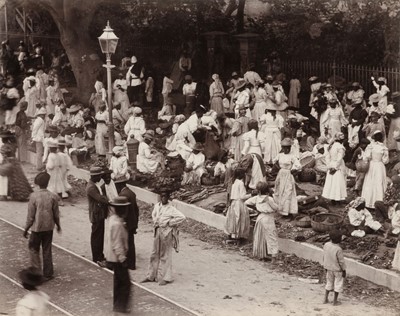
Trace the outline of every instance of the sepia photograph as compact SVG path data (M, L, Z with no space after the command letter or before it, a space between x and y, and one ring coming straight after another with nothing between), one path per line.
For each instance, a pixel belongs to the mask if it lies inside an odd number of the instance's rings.
M25 316L391 316L400 316L400 0L0 0L0 315Z

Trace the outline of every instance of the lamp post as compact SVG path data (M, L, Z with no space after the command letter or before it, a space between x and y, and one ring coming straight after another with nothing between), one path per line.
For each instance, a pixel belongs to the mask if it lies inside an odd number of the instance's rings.
M113 105L112 102L112 90L111 73L111 69L115 67L114 65L111 65L111 54L115 53L119 38L114 34L109 24L108 20L102 35L98 38L102 53L106 54L106 64L102 66L107 69L107 87L109 120L108 126L109 142L109 152L112 152L115 143L114 140L114 126L112 116Z

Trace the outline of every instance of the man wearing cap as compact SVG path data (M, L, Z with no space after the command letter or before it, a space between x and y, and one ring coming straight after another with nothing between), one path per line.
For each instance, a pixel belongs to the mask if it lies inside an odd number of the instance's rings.
M143 69L139 64L136 57L132 55L131 60L131 65L128 70L126 74L127 91L128 97L130 102L137 101L139 100L140 87L142 83L142 78L144 77L143 70Z
M90 169L90 179L86 187L86 193L88 198L89 214L89 219L92 224L91 231L91 248L93 261L101 266L105 266L105 257L103 252L104 242L104 230L105 220L108 210L108 200L103 191L102 182L102 177L104 173L103 169L100 167L92 166Z
M134 138L139 141L143 140L142 139L142 135L146 132L146 125L144 120L142 116L142 109L139 107L134 107L130 109L130 110L132 114L129 118L124 127L125 134L128 135L127 140L128 141L132 138Z
M43 263L43 275L46 280L50 280L54 275L52 256L52 243L54 226L57 226L57 232L60 233L61 231L59 211L58 200L58 196L47 189L51 175L43 171L36 176L34 182L40 189L32 193L29 199L27 219L23 236L28 239L28 230L31 229L31 235L29 241L29 246L31 262L32 266L41 269L40 250L40 246L42 247Z
M131 205L127 198L118 196L113 199L110 203L110 207L114 210L114 214L111 215L109 219L109 232L110 232L108 245L104 249L107 260L112 266L114 272L113 301L113 312L129 313L129 300L131 283L130 282L130 278L128 270L128 262L127 258L128 250L128 232L125 223L127 215L127 208Z
M179 225L187 218L173 206L169 202L170 193L165 188L161 193L161 201L155 205L152 214L154 230L154 240L152 253L150 259L150 264L146 278L142 282L157 282L162 286L167 284L173 282L172 273L172 250L174 247L177 252L179 243L178 238L179 235L177 230Z
M35 143L36 151L36 168L38 171L42 170L43 166L42 162L44 149L43 145L45 129L45 122L44 120L46 115L46 111L45 108L40 108L36 114L36 118L33 124L32 129L32 139Z
M185 82L186 82L183 86L182 90L184 97L185 95L186 110L189 114L192 111L195 105L195 96L197 83L193 81L192 76L190 75L186 75L185 78Z

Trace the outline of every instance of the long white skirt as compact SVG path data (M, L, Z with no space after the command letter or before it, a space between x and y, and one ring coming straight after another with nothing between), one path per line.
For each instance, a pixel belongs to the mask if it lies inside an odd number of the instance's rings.
M4 176L0 176L0 196L7 196L8 194L8 177Z
M279 129L280 128L270 128L266 127L263 131L265 135L265 141L264 162L267 163L271 163L281 150L281 133Z
M394 132L396 131L400 132L400 117L398 118L393 118L390 123L390 126L388 134L387 141L388 149L391 150L400 150L398 143L394 138Z
M253 160L252 168L251 173L251 178L249 184L249 188L254 189L256 189L257 184L260 182L264 182L266 181L265 176L263 176L262 170L258 159L257 158L255 154L252 154Z
M346 183L346 179L344 174L342 170L337 170L332 176L329 172L329 168L328 170L323 190L322 195L325 198L330 200L339 201L345 200L347 196Z
M298 205L296 196L296 192L295 181L293 176L290 170L281 168L279 171L275 181L274 199L281 208L280 214L286 216L290 214L298 214Z
M366 206L370 208L374 208L375 201L383 201L383 200L387 185L386 180L386 170L383 162L379 161L370 161L369 168L365 176L362 191L362 196L366 202Z
M252 111L252 115L253 119L259 122L260 117L264 114L265 114L265 112L267 105L265 101L260 101L256 102Z
M263 214L261 213L258 217L254 228L253 247L253 256L261 259L266 258L268 254L274 257L277 255L279 250L278 245L278 237L273 214Z

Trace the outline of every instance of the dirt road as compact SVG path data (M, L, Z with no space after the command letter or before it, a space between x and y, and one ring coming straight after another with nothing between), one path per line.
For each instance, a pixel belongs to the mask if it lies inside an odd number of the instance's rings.
M161 287L154 283L146 283L146 287L197 312L206 315L300 315L320 316L327 315L336 316L353 315L374 316L379 315L386 316L397 315L386 306L378 308L367 305L357 300L351 300L345 296L342 297L343 306L336 307L321 304L324 289L322 284L309 284L299 281L297 277L275 272L271 266L251 259L239 253L218 249L209 244L200 241L187 234L181 234L181 252L174 255L173 261L175 276L175 282L167 286ZM80 198L71 203L67 202L65 206L61 207L61 221L63 229L62 235L55 234L54 242L82 256L90 259L90 227L86 199ZM132 277L135 281L139 281L145 277L151 248L152 228L149 224L142 223L136 236L137 258L137 270L132 272ZM0 202L0 217L20 226L24 225L26 217L27 203L9 202Z

